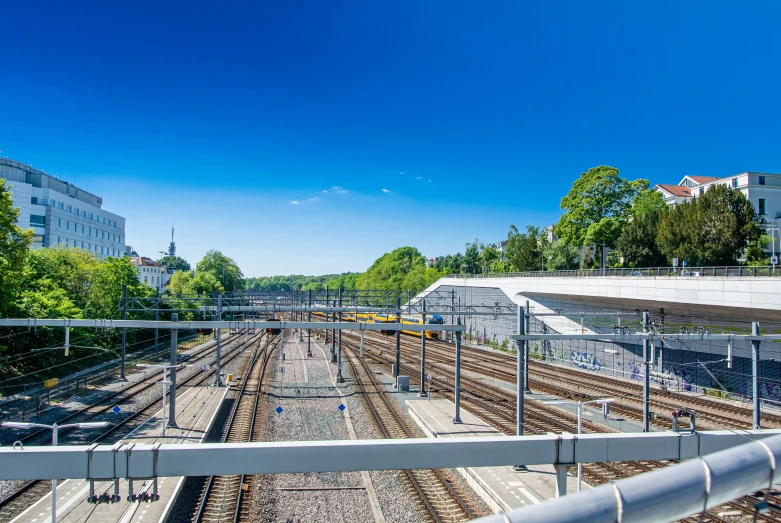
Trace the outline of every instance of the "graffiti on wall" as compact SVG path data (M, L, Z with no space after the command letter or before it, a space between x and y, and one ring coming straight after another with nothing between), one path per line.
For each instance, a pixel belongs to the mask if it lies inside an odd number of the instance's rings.
M583 369L592 371L599 372L602 366L600 362L596 359L595 355L582 352L573 351L571 354L571 359L574 364Z

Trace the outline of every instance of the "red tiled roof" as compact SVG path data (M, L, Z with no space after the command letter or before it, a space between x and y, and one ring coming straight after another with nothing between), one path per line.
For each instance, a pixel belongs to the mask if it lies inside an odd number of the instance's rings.
M674 185L662 184L658 184L656 187L660 188L664 191L674 196L683 197L691 197L691 192L689 187Z
M152 266L156 267L160 266L156 262L149 258L143 257L132 257L130 262L137 266Z
M688 175L686 176L699 184L701 184L706 183L714 181L718 179L717 177L703 176L692 176Z

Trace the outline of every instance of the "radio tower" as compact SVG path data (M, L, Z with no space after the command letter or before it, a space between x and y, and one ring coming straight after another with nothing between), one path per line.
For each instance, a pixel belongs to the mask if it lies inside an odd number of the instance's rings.
M175 256L176 249L174 239L174 227L172 224L172 232L171 241L169 245L168 255L171 256Z

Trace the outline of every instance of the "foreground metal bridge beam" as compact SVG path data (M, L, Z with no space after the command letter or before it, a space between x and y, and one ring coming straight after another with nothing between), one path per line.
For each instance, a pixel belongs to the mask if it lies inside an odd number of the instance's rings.
M103 479L254 474L467 467L478 466L550 464L573 464L579 462L688 459L740 445L747 441L781 435L781 430L759 431L718 431L683 434L668 432L658 433L563 435L436 439L316 441L312 442L272 442L233 444L125 445L120 442L114 446L16 447L0 447L0 480L68 478Z
M755 491L769 488L781 480L781 436L775 436L758 442L748 443L674 466L647 473L595 488L591 490L505 513L478 519L482 523L563 523L586 521L594 523L646 523L672 522L710 509Z

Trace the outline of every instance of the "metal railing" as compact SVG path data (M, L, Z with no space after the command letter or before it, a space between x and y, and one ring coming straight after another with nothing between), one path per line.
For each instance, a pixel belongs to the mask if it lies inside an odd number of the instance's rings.
M667 267L633 268L614 268L579 270L563 270L470 274L449 274L444 277L459 278L497 278L520 277L565 277L574 278L597 277L776 277L781 276L781 266L721 266L699 267Z

